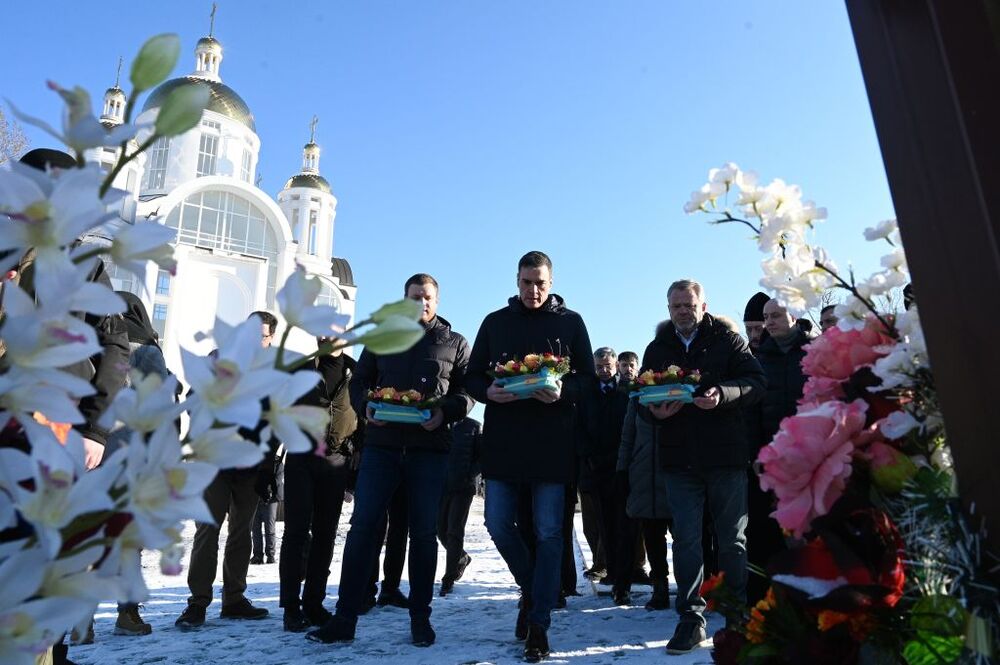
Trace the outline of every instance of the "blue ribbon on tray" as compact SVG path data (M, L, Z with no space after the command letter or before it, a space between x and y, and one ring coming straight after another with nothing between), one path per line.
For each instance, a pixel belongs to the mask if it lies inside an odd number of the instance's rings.
M657 404L669 401L678 401L688 403L693 402L693 395L698 386L691 384L664 384L666 385L648 386L644 386L638 390L631 392L630 397L639 397L639 403L644 405L653 404Z
M540 372L500 378L495 379L496 384L502 387L507 391L515 394L522 398L528 397L536 391L542 389L549 388L553 390L557 390L557 383L562 376L550 371L550 367L543 367Z
M415 407L377 402L370 403L374 413L374 417L378 420L389 422L419 424L428 421L431 417L431 411L428 409L419 409Z

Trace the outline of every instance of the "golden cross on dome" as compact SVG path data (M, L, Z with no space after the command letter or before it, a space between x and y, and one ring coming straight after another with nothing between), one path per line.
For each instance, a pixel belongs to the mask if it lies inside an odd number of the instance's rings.
M118 89L120 80L120 74L123 62L123 59L120 55L118 62L117 70L116 74L115 87Z
M217 9L217 5L214 1L212 4L212 10L210 14L210 26L209 37L213 37L214 29L214 22Z
M318 122L318 117L314 114L310 123L310 143L315 143L315 129Z

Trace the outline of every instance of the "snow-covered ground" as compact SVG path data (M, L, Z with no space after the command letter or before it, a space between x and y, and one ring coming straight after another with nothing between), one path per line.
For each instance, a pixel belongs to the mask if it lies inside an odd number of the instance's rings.
M305 640L303 635L283 632L278 601L278 565L251 565L247 594L254 604L268 608L272 615L261 621L220 620L218 599L209 607L207 623L200 629L184 632L174 627L174 621L185 606L188 593L185 576L171 577L160 574L157 556L144 557L143 565L151 595L141 613L153 627L152 635L141 637L114 636L115 605L103 604L95 620L96 642L91 646L70 647L70 658L80 664L142 663L191 664L248 663L263 665L290 663L360 663L383 659L405 664L432 663L436 665L520 662L522 644L513 640L517 589L503 561L492 544L484 526L482 499L476 499L469 517L465 545L473 561L451 596L434 598L432 619L438 642L430 648L414 648L410 643L408 612L397 608L376 608L359 620L356 640L350 645L321 645ZM663 661L678 665L712 662L708 646L683 656L666 656L664 648L676 625L677 615L673 610L650 612L642 608L649 596L649 587L633 588L634 607L617 608L608 597L596 595L589 581L579 575L579 597L570 597L567 609L554 611L549 634L553 663L605 663ZM351 506L347 505L338 530L327 608L334 609L340 574L342 548ZM576 523L578 569L590 558L577 514ZM721 617L709 617L708 635L721 626ZM190 524L183 533L189 550L194 528ZM444 567L444 548L439 549L438 580ZM216 595L221 584L221 554ZM404 569L403 588L406 593L407 576ZM279 543L283 524L278 522Z

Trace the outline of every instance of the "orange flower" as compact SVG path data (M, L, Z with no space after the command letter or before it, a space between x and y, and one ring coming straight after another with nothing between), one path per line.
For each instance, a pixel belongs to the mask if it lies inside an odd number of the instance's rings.
M708 597L724 583L724 571L716 574L703 581L699 591L699 595L706 599L706 609L714 612L716 604L714 599Z
M820 631L825 632L842 623L849 620L850 616L847 614L831 610L824 610L819 613L817 620L818 626Z
M756 604L750 611L750 618L746 627L746 634L747 638L750 642L759 644L764 642L766 638L765 629L766 618L764 613L773 608L776 604L776 598L774 594L773 587L769 587L764 599L760 600Z

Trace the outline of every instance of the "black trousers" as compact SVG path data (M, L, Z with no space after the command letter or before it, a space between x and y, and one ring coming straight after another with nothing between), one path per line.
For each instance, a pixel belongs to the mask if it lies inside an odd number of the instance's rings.
M405 485L401 483L393 495L386 515L380 522L376 530L378 544L384 543L383 574L382 591L399 588L402 573L405 563L408 535L408 511ZM381 544L375 551L375 560L373 564L369 587L371 596L376 595L379 569L378 560L382 549Z
M760 489L758 476L750 469L748 487L748 525L746 530L748 563L765 570L770 557L786 549L785 539L779 525L770 515L774 508L774 495ZM747 579L747 602L751 607L758 601L763 599L770 585L770 580L751 571Z
M607 564L604 543L601 538L601 530L599 524L599 510L596 504L594 493L580 491L581 510L584 536L590 549L592 557L591 567L595 570L607 570Z
M631 575L639 544L644 543L646 555L650 564L650 577L654 583L667 582L669 575L669 565L667 561L667 549L666 536L672 525L671 520L665 519L628 519L622 525L618 551L619 561L633 564L626 567L626 574L618 575L616 587L629 592L632 581Z
M620 577L630 576L634 568L633 561L634 555L621 560L621 541L624 535L623 531L627 526L628 517L625 511L624 497L615 492L613 475L594 476L591 496L596 515L596 519L599 536L605 558L605 569L609 575L605 583L612 583Z
M560 587L563 594L571 595L576 593L577 575L573 545L574 523L574 518L577 496L576 486L568 485L564 494L565 498L562 530L563 542L561 566L561 580ZM519 495L517 526L530 553L534 556L535 548L535 535L532 514L532 502L530 485L525 485Z
M311 453L287 455L285 469L285 525L279 560L280 606L284 608L312 607L321 606L325 598L336 533L348 480L347 467L335 467L325 460ZM304 587L300 585L303 556L306 560Z
M263 558L264 556L273 557L276 552L276 537L275 533L277 512L278 505L276 501L268 503L259 501L252 525L252 557Z
M459 562L466 553L464 549L464 536L468 516L474 495L472 491L449 492L443 496L438 516L437 531L438 539L445 548L446 552L446 564L443 579L454 580L457 573Z

